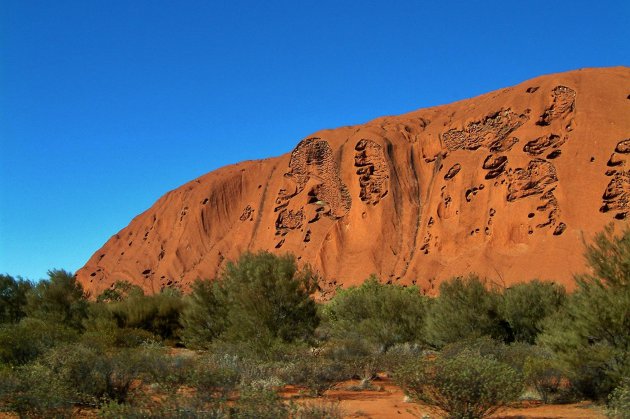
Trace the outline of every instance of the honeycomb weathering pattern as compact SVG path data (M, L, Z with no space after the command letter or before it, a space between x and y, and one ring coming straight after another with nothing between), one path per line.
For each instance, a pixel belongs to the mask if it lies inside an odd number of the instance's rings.
M600 211L605 213L611 211L615 212L615 218L620 219L626 219L630 208L630 138L618 142L613 153L606 164L611 168L605 174L611 178L602 196L603 204Z
M509 135L530 118L525 114L518 115L510 109L502 109L486 116L479 120L469 123L463 130L452 129L443 134L443 140L447 149L452 151L458 149L475 150L481 147L492 148L499 150L508 147L502 145L511 143L508 139Z
M376 142L366 139L362 139L356 144L355 165L358 168L356 172L359 177L359 183L361 190L360 195L360 199L365 202L375 205L388 194L389 170L382 147Z
M105 243L76 274L93 298L119 280L127 280L152 293L170 286L187 290L196 278L217 278L228 261L236 259L242 251L267 250L279 254L294 252L300 264L309 263L322 277L322 299L339 286L357 285L373 273L386 282L418 286L425 292L434 293L439 282L450 277L474 272L505 285L534 278L553 280L572 286L572 275L585 269L582 244L609 223L626 227L630 205L630 68L590 69L539 77L516 86L445 106L418 110L404 115L380 118L361 125L320 131L300 141L292 152L279 157L236 164L216 170L171 191Z

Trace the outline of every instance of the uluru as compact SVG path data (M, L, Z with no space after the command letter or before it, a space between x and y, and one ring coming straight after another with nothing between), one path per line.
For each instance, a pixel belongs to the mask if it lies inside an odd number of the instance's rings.
M299 140L293 150L278 157L239 163L210 172L171 191L108 240L77 273L78 280L93 297L122 279L138 285L151 294L172 286L186 291L196 279L215 279L228 261L236 259L242 252L263 250L294 254L301 264L308 264L321 275L323 293L363 282L372 273L385 282L419 286L425 293L433 293L442 280L473 272L503 286L536 278L571 285L574 274L585 271L584 244L610 223L627 225L630 208L630 67L580 70L538 77L513 86L454 103L381 118L360 125L321 130Z

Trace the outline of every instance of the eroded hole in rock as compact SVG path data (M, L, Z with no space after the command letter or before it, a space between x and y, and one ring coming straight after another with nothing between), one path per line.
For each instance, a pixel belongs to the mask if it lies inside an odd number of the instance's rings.
M561 154L561 150L555 150L553 151L547 155L547 158L550 159L554 159L560 156Z
M542 159L534 159L529 162L527 168L518 168L507 175L509 179L507 200L510 202L533 195L543 194L547 190L554 188L558 181L555 166L547 161Z
M615 148L615 152L622 154L626 154L630 153L630 139L626 139L621 141L617 144Z
M505 152L510 151L515 144L519 142L519 138L515 137L506 138L497 140L490 144L489 148L491 152Z
M562 145L566 142L567 137L561 137L555 134L548 134L550 135L543 136L530 141L523 146L523 151L527 153L532 156L537 156L545 152L550 148L556 149Z
M529 213L528 216L528 218L533 218L535 215L535 213Z
M152 270L150 269L144 269L146 270L142 271L142 275L148 275L152 273Z
M594 162L595 161L595 157L591 157L590 160L590 162Z
M528 87L526 90L527 93L533 93L535 92L540 88L537 86L533 87Z
M245 221L251 218L253 213L254 213L254 210L251 205L247 205L244 209L240 217L239 218L240 221Z
M630 171L621 171L614 173L602 196L603 204L600 210L601 212L616 211L623 213L630 209Z
M444 176L444 179L447 180L453 179L460 171L461 169L461 164L457 163L451 167Z
M623 165L624 161L625 160L615 153L613 153L609 159L607 163L607 166L612 167Z
M482 165L483 169L489 170L493 170L499 168L503 166L507 163L507 157L501 155L497 156L493 155L488 155L485 159Z
M562 234L566 229L567 225L563 222L562 222L558 224L554 230L553 235L557 236Z
M546 126L550 125L552 121L574 111L574 108L576 93L573 89L565 86L556 86L552 92L552 102L545 110L536 124L540 126Z

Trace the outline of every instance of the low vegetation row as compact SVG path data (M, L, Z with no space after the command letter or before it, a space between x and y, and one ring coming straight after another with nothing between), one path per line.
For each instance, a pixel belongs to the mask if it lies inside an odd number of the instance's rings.
M425 297L417 288L383 284L373 276L357 287L341 290L328 302L317 304L313 298L319 279L308 267L299 270L293 255L277 256L266 252L243 254L238 261L228 264L219 281L197 281L188 296L171 289L155 295L145 295L140 288L122 281L90 302L71 272L50 270L48 279L36 283L0 274L0 410L24 416L71 416L76 408L90 408L102 417L331 418L342 416L335 403L288 403L279 394L290 385L314 399L344 380L360 380L359 390L376 388L377 373L386 373L398 383L412 400L428 404L452 418L482 418L519 399L534 398L549 403L588 399L603 403L611 417L627 418L630 407L630 228L616 234L610 227L585 249L590 272L576 277L577 289L569 294L558 284L535 280L503 289L472 275L442 282L437 298Z

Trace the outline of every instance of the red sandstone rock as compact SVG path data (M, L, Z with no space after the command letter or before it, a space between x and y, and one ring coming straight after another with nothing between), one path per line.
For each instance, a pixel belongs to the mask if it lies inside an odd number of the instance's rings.
M215 278L228 260L235 260L242 251L264 249L279 253L293 252L302 263L308 262L324 277L323 290L360 283L373 272L383 280L403 284L416 284L431 293L442 279L474 272L505 285L535 278L572 284L572 274L584 271L583 243L609 223L627 224L630 205L630 67L602 69L588 69L539 77L521 84L448 105L424 109L399 116L379 118L363 125L320 131L299 142L292 152L276 158L245 162L215 170L168 193L108 241L77 273L78 279L94 297L118 280L127 280L152 293L170 286L185 289L197 278Z

